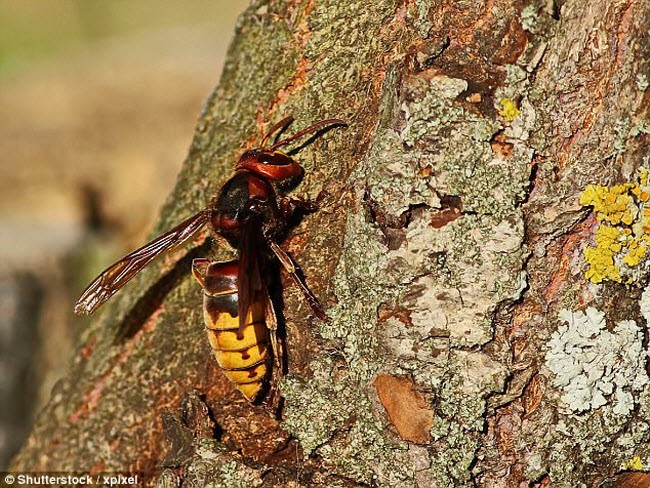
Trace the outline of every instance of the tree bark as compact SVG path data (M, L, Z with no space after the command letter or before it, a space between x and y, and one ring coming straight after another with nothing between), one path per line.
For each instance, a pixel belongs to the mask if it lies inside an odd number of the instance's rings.
M298 129L320 118L339 117L351 124L343 131L334 131L295 154L308 173L296 193L308 197L329 192L321 210L307 217L283 245L301 265L312 289L325 302L331 324L318 322L286 279L283 296L289 373L280 384L284 402L280 421L266 408L248 405L220 373L205 342L201 318L201 292L187 273L193 256L225 257L228 251L211 246L207 231L187 247L146 270L95 320L84 335L68 375L56 386L28 441L11 466L13 471L139 472L146 483L167 486L327 486L596 486L611 479L620 484L643 476L622 473L648 464L650 389L641 379L638 387L617 386L632 395L633 408L623 412L611 395L578 411L566 403L571 388L561 384L548 353L555 350L562 309L577 320L588 306L602 311L608 324L631 319L647 332L637 304L648 273L639 273L629 284L588 282L583 254L598 225L591 211L577 202L586 185L627 182L647 160L650 1L506 1L286 0L254 2L241 17L221 81L202 112L188 157L152 236L204 207L229 174L240 151L254 146L268 125L291 113ZM646 343L638 332L627 349L642 352L633 374L645 376ZM607 328L588 337L596 345Z

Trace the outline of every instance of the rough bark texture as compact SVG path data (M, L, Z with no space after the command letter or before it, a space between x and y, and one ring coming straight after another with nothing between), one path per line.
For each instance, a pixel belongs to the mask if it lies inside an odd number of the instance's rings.
M341 117L351 124L345 131L333 132L297 153L308 174L296 193L312 197L325 188L330 193L321 211L307 218L284 245L301 264L313 290L326 304L333 323L325 325L312 318L296 290L287 283L284 295L289 374L280 385L285 401L281 422L264 408L247 405L216 368L202 334L200 291L186 272L197 254L223 256L225 251L210 248L206 234L140 276L87 330L68 376L61 381L12 468L16 470L142 471L148 482L171 486L283 486L592 486L614 479L635 456L648 463L650 391L647 385L631 390L634 408L622 412L607 395L605 404L577 412L565 406L546 357L560 310L578 312L594 305L610 321L641 320L638 303L644 277L629 284L589 285L583 255L597 222L577 198L588 183L610 184L630 179L647 158L650 1L423 1L289 0L254 2L241 19L220 86L208 100L187 160L156 228L159 232L204 206L225 179L241 149L253 146L269 123L293 113L300 127L322 117Z

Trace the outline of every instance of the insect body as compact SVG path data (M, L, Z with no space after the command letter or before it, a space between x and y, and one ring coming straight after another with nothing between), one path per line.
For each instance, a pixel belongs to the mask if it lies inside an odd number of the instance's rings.
M253 296L248 310L245 315L244 325L240 328L238 316L238 261L216 262L201 258L193 260L192 273L204 290L204 320L209 341L218 364L226 375L249 401L253 401L259 396L270 370L271 357L270 345L273 344L273 355L280 358L275 337L276 323L267 321L265 314L272 314L272 304L265 289Z
M193 262L193 274L204 290L204 315L210 341L220 366L246 397L252 401L257 397L269 372L271 356L280 361L275 332L277 325L276 316L269 296L268 262L274 255L301 290L313 311L321 320L326 320L326 316L318 301L298 274L291 258L279 245L297 214L312 212L316 208L311 202L279 196L278 188L294 187L304 175L304 168L279 148L305 135L315 133L327 127L346 125L342 120L334 119L320 121L268 147L266 143L272 134L283 132L294 119L287 117L271 128L262 141L260 148L244 152L235 168L235 174L226 182L210 205L169 231L127 255L106 269L84 290L75 307L76 314L91 314L154 259L163 253L179 247L210 221L216 234L226 240L237 253L239 259L222 263L199 258ZM269 339L273 347L269 351Z

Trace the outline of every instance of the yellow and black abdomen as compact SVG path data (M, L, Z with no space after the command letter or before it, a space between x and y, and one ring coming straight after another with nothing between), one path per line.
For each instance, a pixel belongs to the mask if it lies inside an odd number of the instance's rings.
M265 322L265 303L262 297L254 297L241 330L239 322L238 311L237 261L216 262L205 259L195 259L193 265L193 274L204 290L204 320L209 342L219 366L245 397L252 402L258 397L268 377L271 359L269 331Z

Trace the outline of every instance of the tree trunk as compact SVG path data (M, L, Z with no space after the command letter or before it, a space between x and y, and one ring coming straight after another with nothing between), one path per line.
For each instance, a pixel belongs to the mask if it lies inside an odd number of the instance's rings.
M218 370L203 336L200 291L187 272L196 255L224 257L228 251L211 246L207 231L190 245L146 270L100 314L84 335L68 376L60 382L11 468L15 471L138 472L144 481L166 486L304 486L596 486L610 479L645 482L642 475L621 472L650 468L650 389L645 369L645 323L638 308L648 265L640 264L630 272L629 282L586 280L585 248L591 247L598 222L578 198L588 184L610 185L635 180L638 167L647 165L650 1L435 1L282 0L254 2L240 20L220 84L205 106L189 155L153 236L205 206L229 174L240 151L254 146L265 128L287 115L295 115L297 129L321 118L338 117L350 122L348 129L334 131L295 154L308 173L295 193L309 197L328 191L321 211L307 217L283 245L295 257L332 320L328 325L314 318L288 279L283 295L289 372L280 385L284 401L279 421L268 408L248 405Z

